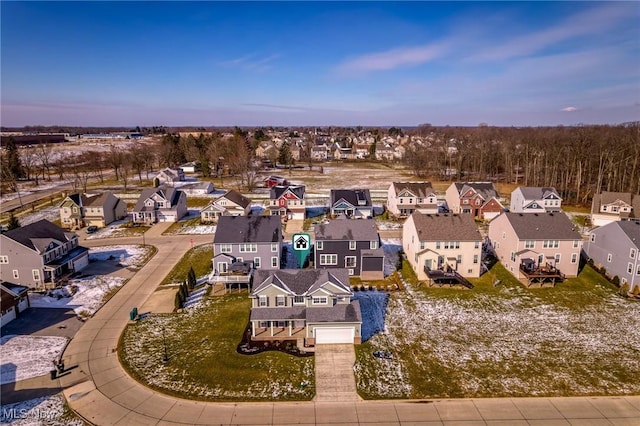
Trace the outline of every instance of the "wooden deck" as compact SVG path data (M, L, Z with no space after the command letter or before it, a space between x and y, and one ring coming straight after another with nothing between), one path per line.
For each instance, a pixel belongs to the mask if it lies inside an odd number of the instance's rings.
M524 276L528 286L536 284L542 285L546 283L550 283L555 286L557 282L564 281L565 275L556 268L547 265L547 266L536 268L527 268L521 265L520 271Z
M431 270L425 266L424 270L427 275L429 279L431 284L442 286L447 285L451 286L460 285L466 288L471 289L473 288L473 285L456 271L451 271Z

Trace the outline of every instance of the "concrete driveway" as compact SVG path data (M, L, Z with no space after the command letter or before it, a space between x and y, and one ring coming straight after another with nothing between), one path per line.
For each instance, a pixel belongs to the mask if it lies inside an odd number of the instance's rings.
M315 364L316 396L314 400L318 402L345 401L356 401L360 399L357 393L354 373L353 368L355 361L355 350L353 344L323 344L315 346Z
M32 307L24 311L19 317L1 328L1 336L16 334L16 335L48 336L56 336L72 338L83 324L72 309L64 308L38 308Z

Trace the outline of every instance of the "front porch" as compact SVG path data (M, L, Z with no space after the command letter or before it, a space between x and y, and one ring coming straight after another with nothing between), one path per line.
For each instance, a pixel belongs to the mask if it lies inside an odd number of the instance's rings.
M262 321L263 324L252 322L251 325L251 341L257 341L291 340L305 339L306 335L306 326L296 321Z

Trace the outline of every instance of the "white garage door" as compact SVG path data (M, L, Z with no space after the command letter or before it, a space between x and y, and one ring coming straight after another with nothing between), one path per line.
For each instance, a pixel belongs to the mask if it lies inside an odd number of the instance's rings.
M315 328L314 330L315 332L316 344L327 344L348 343L353 344L354 340L354 328Z
M74 261L72 267L74 271L79 271L88 266L89 262L88 252L86 255L79 258Z

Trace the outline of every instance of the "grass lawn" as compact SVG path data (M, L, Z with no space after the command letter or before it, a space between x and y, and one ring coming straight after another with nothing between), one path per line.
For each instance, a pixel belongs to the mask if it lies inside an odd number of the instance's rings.
M187 275L191 266L193 267L197 277L201 277L210 273L212 269L212 265L211 260L213 256L213 248L211 244L204 244L190 249L174 267L170 273L165 278L161 284L179 283L187 279Z
M187 207L190 208L200 208L205 207L210 203L213 198L201 197L197 197L193 196L195 197L188 197L187 200Z
M380 333L356 348L356 379L360 394L366 398L417 398L600 395L638 394L640 387L636 372L640 371L640 303L617 296L616 289L587 265L577 278L569 279L553 288L526 289L498 263L483 277L473 280L474 290L418 287L413 285L404 292L395 292L390 295L386 318L386 333ZM394 359L379 359L372 356L374 350L392 351ZM496 279L502 280L498 287L492 285Z
M200 216L189 219L182 220L172 223L163 233L163 235L173 235L178 233L183 228L200 225L201 220Z
M153 315L127 327L121 338L118 352L122 363L132 376L145 385L167 394L192 399L214 401L310 400L314 395L314 357L299 358L277 351L269 351L254 355L240 355L236 351L248 321L250 303L247 293L208 298L200 307L178 314ZM163 363L163 327L165 332L169 361Z

